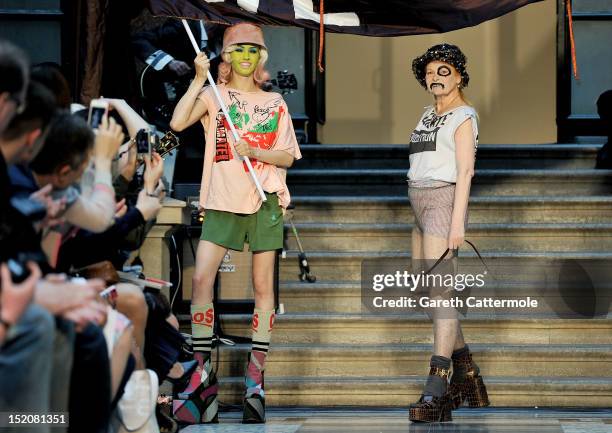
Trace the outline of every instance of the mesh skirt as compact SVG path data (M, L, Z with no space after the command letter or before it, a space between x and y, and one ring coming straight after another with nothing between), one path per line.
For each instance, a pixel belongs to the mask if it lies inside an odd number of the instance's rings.
M454 202L455 188L455 184L446 184L448 185L437 187L427 187L423 188L415 187L408 187L408 194L410 203L415 215L415 226L423 233L440 237L448 238L450 230ZM465 223L466 230L468 217L466 210Z

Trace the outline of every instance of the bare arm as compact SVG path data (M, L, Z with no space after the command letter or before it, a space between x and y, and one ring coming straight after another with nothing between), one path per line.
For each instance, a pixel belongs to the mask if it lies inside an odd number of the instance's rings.
M111 177L111 162L117 151L124 137L120 127L111 117L107 123L105 117L96 136L94 147L94 164L95 168L93 186L93 191L85 196L81 195L72 206L68 208L64 216L68 222L78 227L95 232L103 232L112 225L115 212L115 193Z
M280 167L288 168L292 166L295 158L287 152L282 150L269 150L251 147L245 140L241 140L235 146L236 150L240 156L245 156L256 159L260 161Z
M92 193L87 197L80 196L71 207L70 206L64 215L66 221L75 226L97 233L103 232L107 229L114 223L115 205L114 190L110 178L110 171L96 163L95 183Z
M207 74L209 67L209 61L204 53L199 53L195 59L194 63L196 70L196 75L185 94L181 98L176 106L169 126L174 130L180 132L193 124L202 118L208 109L205 102L198 98L198 96L207 79Z
M451 226L448 243L449 249L456 249L463 243L465 235L465 215L467 210L472 178L474 174L475 156L475 145L472 125L473 119L469 119L459 126L455 134L456 151L455 149L457 172L453 210L451 221Z
M106 99L109 103L116 111L125 123L131 138L135 137L138 131L142 129L148 129L149 125L124 99Z

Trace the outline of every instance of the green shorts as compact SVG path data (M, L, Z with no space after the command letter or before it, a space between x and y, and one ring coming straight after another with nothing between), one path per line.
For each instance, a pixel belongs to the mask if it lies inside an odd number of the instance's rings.
M209 241L232 250L243 251L245 241L249 244L250 252L276 250L283 248L283 213L276 194L266 193L267 201L263 203L259 210L253 214L239 214L215 210L206 210L200 239Z

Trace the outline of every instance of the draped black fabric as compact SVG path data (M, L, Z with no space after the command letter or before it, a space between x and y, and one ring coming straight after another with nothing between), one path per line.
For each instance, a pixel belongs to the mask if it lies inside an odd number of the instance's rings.
M206 20L228 25L243 21L254 22L262 25L295 26L319 30L319 8L322 1L325 14L326 32L353 34L371 36L395 36L446 32L476 25L485 21L496 18L521 7L541 0L316 0L228 0L224 1L188 0L149 0L149 7L154 15Z

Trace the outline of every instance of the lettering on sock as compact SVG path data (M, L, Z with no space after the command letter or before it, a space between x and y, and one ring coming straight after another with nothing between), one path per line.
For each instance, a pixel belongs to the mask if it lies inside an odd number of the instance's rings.
M259 323L259 317L258 313L254 313L253 316L252 325L252 329L255 333L256 332L258 331Z
M259 315L256 311L253 315L252 325L252 329L254 332L258 332L259 328ZM271 313L269 320L267 333L271 333L272 329L274 325L275 317L275 313Z
M273 312L270 317L269 323L269 327L268 332L271 333L274 323L275 319L275 315Z
M192 324L207 326L212 328L214 320L214 311L211 307L205 312L197 312L192 315Z

